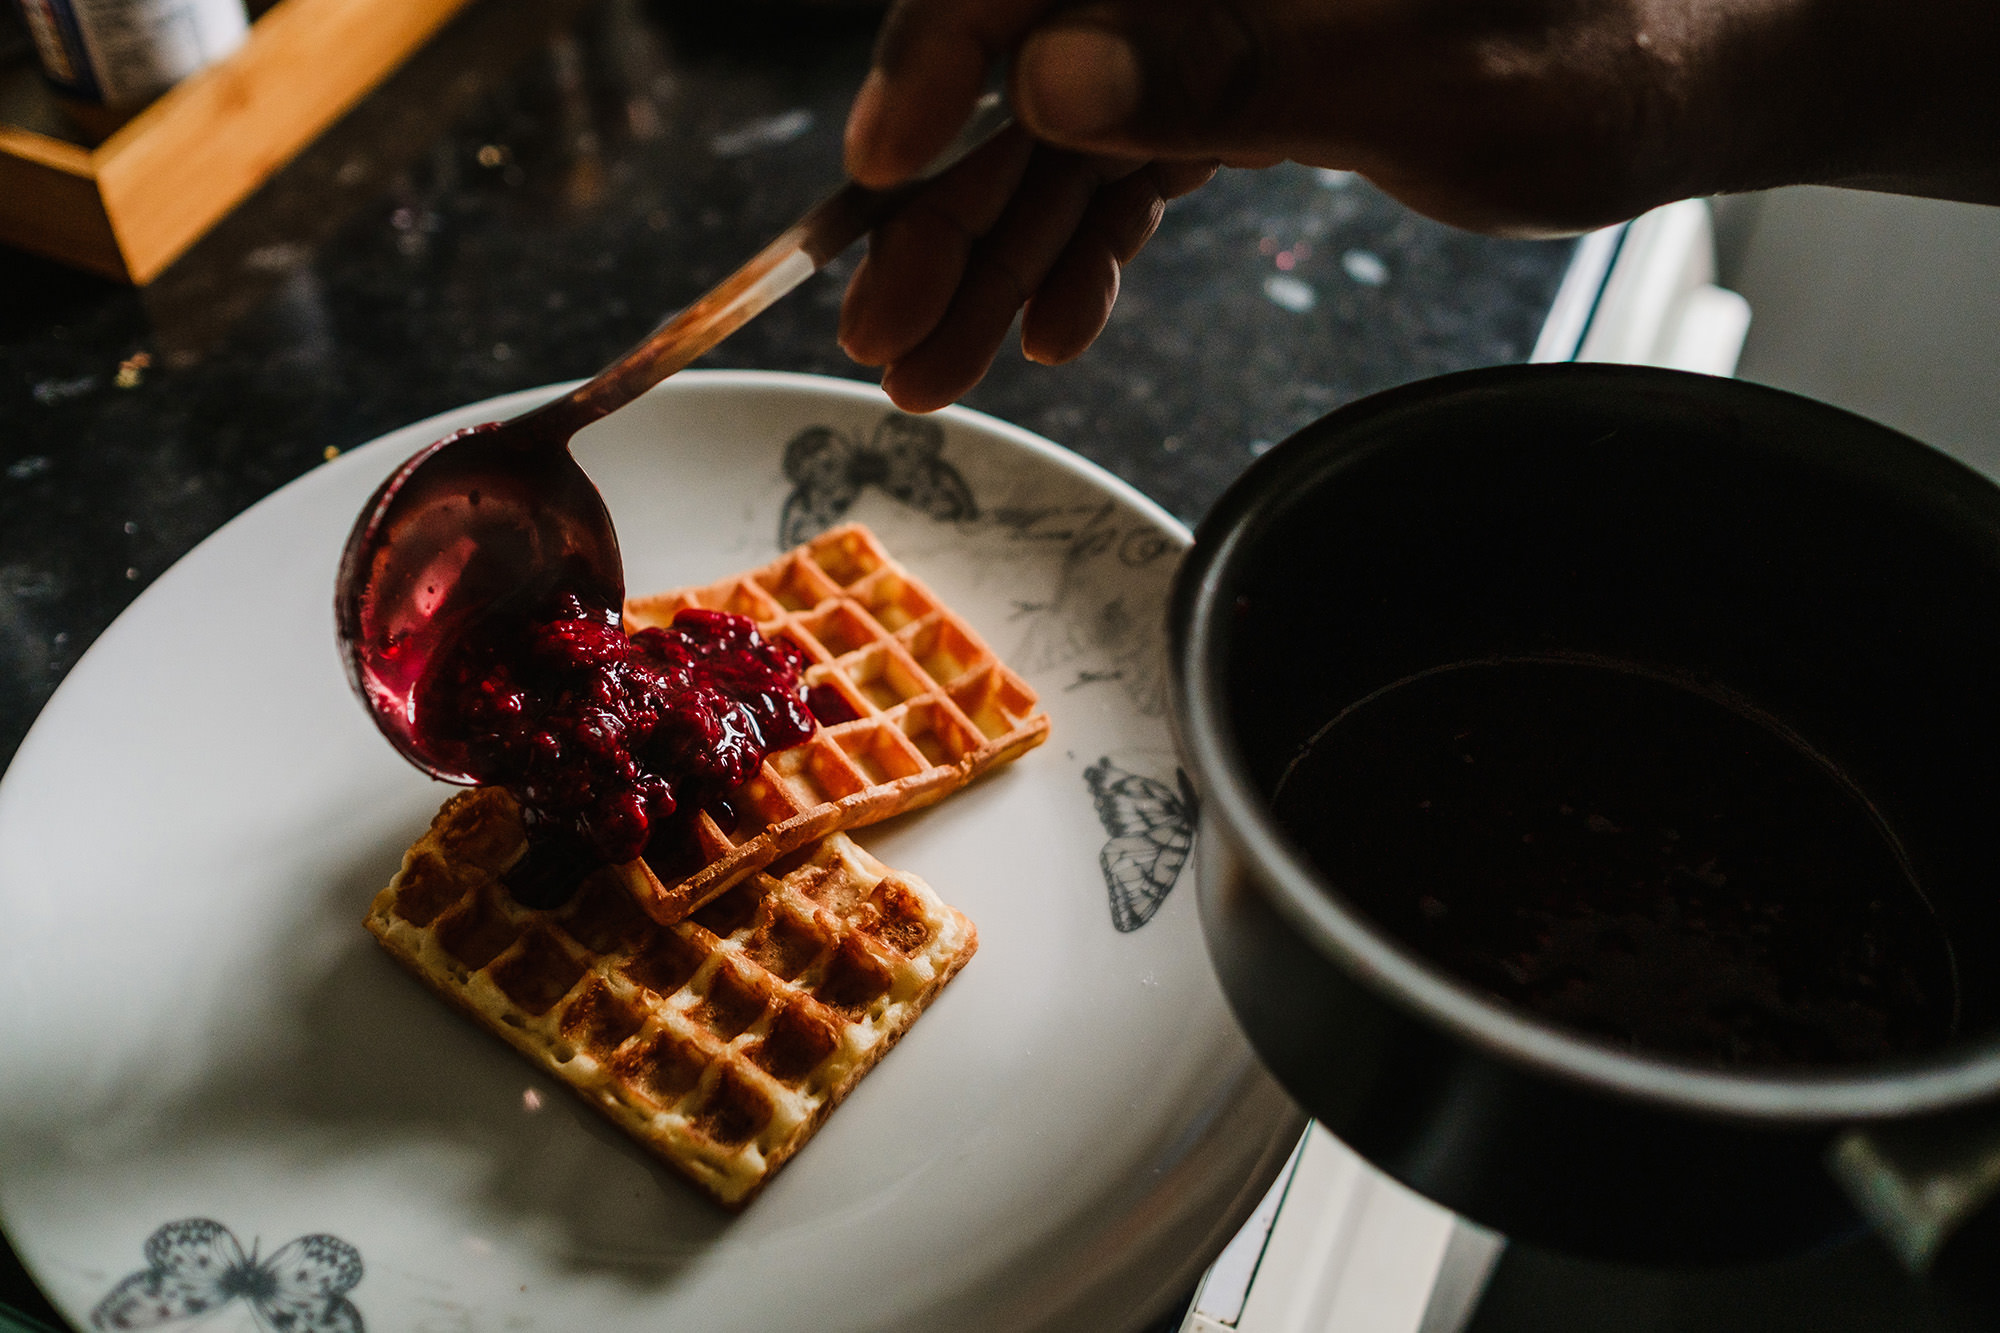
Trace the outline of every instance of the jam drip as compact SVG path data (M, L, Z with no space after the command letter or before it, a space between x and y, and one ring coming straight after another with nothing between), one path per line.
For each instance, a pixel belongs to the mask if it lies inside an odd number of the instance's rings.
M685 866L695 851L695 815L705 808L727 826L734 822L727 795L754 774L765 755L804 741L816 728L801 679L802 656L791 643L763 638L746 617L702 609L682 610L669 628L649 628L627 637L615 607L574 591L561 591L531 606L495 613L461 637L426 674L415 695L417 726L428 746L463 754L463 770L481 782L506 787L522 805L531 850L508 876L509 889L526 905L543 908L563 902L591 869L644 856L655 865Z

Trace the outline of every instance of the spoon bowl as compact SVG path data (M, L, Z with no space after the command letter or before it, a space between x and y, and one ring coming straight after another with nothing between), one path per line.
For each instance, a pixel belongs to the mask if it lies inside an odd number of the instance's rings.
M528 426L534 414L510 423L489 423L456 432L420 450L378 488L349 537L340 566L335 614L349 680L392 745L417 767L447 782L473 783L458 743L419 729L415 693L426 668L461 631L506 600L563 586L588 589L614 607L623 600L622 562L612 521L601 496L560 438L552 443Z

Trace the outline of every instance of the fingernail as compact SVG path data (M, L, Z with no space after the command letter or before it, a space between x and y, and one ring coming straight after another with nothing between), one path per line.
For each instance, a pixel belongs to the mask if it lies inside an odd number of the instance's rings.
M885 82L880 70L871 70L855 99L846 128L844 150L848 174L858 179L865 175L877 155L885 94Z
M1030 38L1018 59L1017 86L1023 117L1037 131L1060 138L1089 138L1124 126L1138 110L1143 80L1137 54L1124 37L1096 27L1070 27L1041 31Z

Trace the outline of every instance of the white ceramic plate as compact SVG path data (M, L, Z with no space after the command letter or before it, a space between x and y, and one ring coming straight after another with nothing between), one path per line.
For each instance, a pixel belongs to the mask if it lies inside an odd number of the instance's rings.
M979 924L980 952L923 1019L744 1216L725 1218L586 1108L401 974L361 928L364 908L447 792L396 758L348 692L333 645L330 593L338 550L365 497L399 460L451 428L515 414L543 395L517 394L413 425L318 469L235 520L170 570L92 648L52 699L0 786L0 1222L47 1292L82 1327L116 1284L147 1267L145 1244L165 1223L212 1218L262 1264L307 1233L339 1237L363 1262L347 1298L370 1329L452 1330L1117 1328L1141 1322L1190 1286L1286 1159L1301 1122L1235 1031L1202 951L1190 868L1172 878L1185 818L1162 694L1162 598L1186 532L1126 485L1034 435L964 410L932 417L936 458L885 452L886 398L861 384L775 374L687 373L579 438L577 453L611 503L634 593L713 579L772 557L783 526L863 519L1036 686L1055 724L1050 743L941 805L860 834L866 847L925 878ZM786 443L817 426L844 439L848 484L801 491L783 473ZM1148 778L1126 785L1162 836L1112 844L1086 774ZM281 1298L214 1284L203 1330L281 1327ZM1115 920L1107 864L1124 873L1124 913ZM325 1252L298 1272L333 1280Z

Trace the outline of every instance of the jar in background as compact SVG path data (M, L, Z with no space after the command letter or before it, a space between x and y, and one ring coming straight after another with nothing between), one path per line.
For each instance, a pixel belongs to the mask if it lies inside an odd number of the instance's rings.
M116 111L134 111L180 80L238 49L248 32L248 20L244 0L18 0L45 73L60 93L79 102Z

